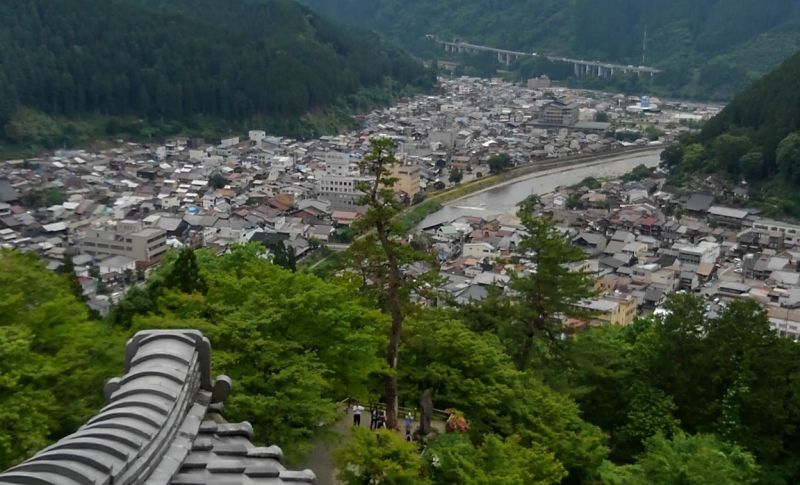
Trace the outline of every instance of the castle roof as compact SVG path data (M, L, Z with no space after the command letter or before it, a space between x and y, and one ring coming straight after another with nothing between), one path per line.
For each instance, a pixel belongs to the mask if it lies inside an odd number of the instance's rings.
M223 416L223 403L233 384L227 376L211 377L211 344L198 330L155 330L139 332L128 342L125 351L125 372L122 377L109 380L104 388L107 404L79 430L44 449L28 460L0 474L0 484L61 485L211 485L227 483L250 485L313 484L317 479L311 470L289 471L281 464L282 452L277 446L260 447L252 444L253 431L250 423L228 423Z

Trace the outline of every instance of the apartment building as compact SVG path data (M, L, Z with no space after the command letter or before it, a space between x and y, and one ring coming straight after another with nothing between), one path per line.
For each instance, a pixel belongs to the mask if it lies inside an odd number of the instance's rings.
M590 300L586 300L576 305L582 309L588 311L592 314L591 318L592 322L599 324L630 325L634 320L637 313L637 303L636 299L630 296L623 297L619 296L608 296Z
M85 230L77 240L77 245L81 252L87 254L98 257L102 257L118 255L134 259L141 266L148 266L159 261L162 255L167 251L166 238L166 232L162 229L151 227L145 229L140 221L130 221L124 220L117 223L116 227L106 228L92 228Z
M351 162L348 154L337 152L321 152L314 155L314 157L323 160L326 165L325 171L318 175L316 189L319 197L330 201L336 206L354 206L358 198L362 193L358 189L358 185L362 182L373 180L372 178L361 176L358 170Z
M394 185L395 192L404 196L411 200L420 192L420 181L421 167L418 165L395 164L392 168L392 177L397 179Z

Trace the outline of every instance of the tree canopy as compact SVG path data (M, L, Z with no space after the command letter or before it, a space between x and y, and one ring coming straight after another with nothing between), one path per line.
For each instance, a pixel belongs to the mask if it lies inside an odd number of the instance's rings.
M474 485L488 484L509 485L524 484L539 485L558 483L566 476L566 472L553 455L541 446L527 447L521 445L518 437L514 436L504 439L494 435L487 435L477 447L468 438L459 434L448 434L432 444L424 453L428 474L435 484Z
M204 250L194 252L199 276L207 283L207 291L170 286L171 274L182 270L179 262L185 251L163 266L163 275L156 275L153 284L163 277L163 281L150 294L155 298L148 315L134 317L132 331L145 328L198 328L214 343L214 370L229 375L236 383L238 392L231 395L226 404L226 412L231 418L251 421L258 436L268 436L283 447L290 459L297 459L307 451L320 423L331 424L336 421L336 402L348 396L368 400L374 395L369 379L384 368L378 353L387 324L385 317L368 306L351 286L330 284L308 274L294 273L272 263L261 246L256 244L232 248L230 253L218 257Z
M499 173L508 169L513 166L513 161L511 157L506 153L500 153L489 158L488 163L491 173Z
M796 82L800 73L800 53L788 59L779 67L754 83L740 94L716 116L705 124L698 135L684 137L679 145L666 151L662 159L671 169L671 176L676 182L684 179L686 175L713 173L729 178L733 183L747 182L750 197L762 206L767 216L800 215L800 197L796 189L800 181L800 119L797 115L800 101Z
M660 433L647 440L645 453L639 456L634 464L619 466L606 462L600 472L604 484L611 485L631 485L643 483L657 483L667 485L698 485L712 483L735 485L753 484L758 482L758 467L752 455L735 445L723 442L711 435L687 435L679 432L670 441Z
M518 214L527 233L518 245L518 249L534 266L523 274L513 275L510 286L519 295L516 316L508 327L507 339L516 347L511 351L522 369L529 365L537 340L555 342L559 340L564 330L563 317L586 316L586 312L581 310L577 305L581 300L593 296L592 279L588 273L575 270L569 266L584 259L583 252L558 231L551 217L536 214L537 197L533 196L520 203Z
M5 468L27 457L85 422L103 403L102 390L104 381L120 372L122 359L119 350L125 343L104 324L90 319L86 306L72 291L69 275L59 275L48 270L35 256L0 249L0 417L5 423L0 432L0 468Z
M392 430L382 429L373 432L360 427L353 427L348 438L338 450L334 458L339 471L337 478L345 485L368 485L377 483L389 485L424 485L430 483L423 477L422 462L414 444L405 441Z
M232 377L237 386L225 404L229 419L251 421L257 434L284 448L290 464L299 463L321 431L335 431L343 416L336 403L347 397L370 403L385 395L384 377L394 376L400 404L415 408L424 390L438 409L448 409L466 423L461 431L425 436L425 447L403 441L398 432L355 430L337 454L344 483L417 483L444 484L516 483L793 483L800 480L800 346L775 334L761 305L751 300L733 301L717 315L708 315L702 300L688 293L671 296L661 316L642 317L629 326L603 326L567 334L555 316L573 311L549 301L557 281L564 301L574 301L588 288L555 270L573 260L568 242L552 227L552 221L524 211L520 214L528 233L523 249L537 270L509 295L493 288L484 302L445 308L423 307L402 299L403 327L394 370L386 358L393 322L385 297L386 275L373 269L354 278L351 272L329 281L279 267L261 245L234 246L222 256L206 250L169 252L143 287L133 287L104 322L90 319L82 301L75 294L68 275L49 272L34 255L0 251L0 412L8 424L0 434L0 466L10 465L75 429L100 407L103 380L120 372L124 340L140 328L198 328L214 343L213 368ZM542 321L523 360L520 349L527 323ZM376 247L365 264L385 261ZM544 328L566 337L551 340Z
M417 61L372 34L349 32L289 0L247 0L221 3L213 0L69 0L59 1L33 0L0 4L0 17L6 20L0 28L0 125L0 135L15 143L61 146L63 135L51 119L42 121L24 107L64 118L101 115L119 117L109 131L137 131L143 126L137 119L174 121L196 129L211 119L234 123L256 120L284 127L312 110L325 108L364 89L383 89L390 84L429 87L433 81L432 75Z

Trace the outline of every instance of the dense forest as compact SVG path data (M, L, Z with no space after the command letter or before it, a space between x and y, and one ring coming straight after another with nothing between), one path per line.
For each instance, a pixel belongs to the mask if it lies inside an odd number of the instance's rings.
M515 362L520 307L497 293L484 303L451 309L419 309L407 323L399 377L402 403L414 407L422 389L432 389L436 408L456 408L469 422L469 432L446 434L433 440L424 454L392 433L383 443L355 433L341 450L344 461L355 463L382 455L384 466L375 474L410 474L410 480L388 482L416 484L551 483L788 483L800 477L797 437L800 347L774 335L756 303L734 303L717 320L704 317L703 302L691 296L679 296L668 305L672 315L662 319L642 319L631 327L593 328L557 345L537 336L535 358L525 366ZM0 433L0 468L16 462L72 430L102 404L102 379L120 373L125 338L142 328L200 328L214 343L215 372L230 374L237 387L225 406L229 418L251 421L258 435L281 445L292 463L301 463L319 429L316 423L336 420L336 402L347 395L369 402L380 397L379 376L386 370L380 355L389 321L350 280L327 281L272 265L257 246L242 246L221 257L205 251L196 252L194 279L187 285L175 253L143 289L134 288L106 321L93 321L70 290L69 278L48 271L34 256L1 252L0 346L3 350L0 400L7 425Z
M41 113L56 119L118 117L108 128L113 132L142 119L157 122L173 121L192 126L205 119L241 124L261 122L288 130L310 111L321 110L362 91L431 87L432 74L408 55L371 34L351 32L289 0L240 0L228 2L209 0L65 0L61 1L27 0L0 4L0 107L0 134L8 141L23 144L39 141L52 145L60 144L65 133L49 126Z
M701 133L684 138L680 144L668 148L661 157L672 169L672 177L677 183L691 174L719 173L729 178L731 182L749 188L750 197L770 212L800 217L800 196L796 195L800 182L800 53L785 61L780 67L755 83L732 101L721 113L706 124Z
M666 303L664 315L643 317L631 325L577 328L563 324L563 317L590 318L574 305L594 290L591 274L569 272L567 265L584 257L548 216L539 214L535 197L521 203L519 215L527 233L519 246L536 271L512 274L508 293L492 287L485 301L436 307L416 304L421 299L435 301L437 276L430 245L418 238L406 245L394 221L395 203L379 189L356 228L364 232L348 251L344 270L324 278L282 267L258 244L235 246L221 256L207 250L171 252L144 285L132 287L105 319L87 313L74 275L51 273L35 256L0 250L0 405L6 425L0 432L0 468L14 463L74 429L101 404L102 378L119 374L124 340L138 330L148 328L197 328L213 341L215 372L230 374L237 386L225 404L228 417L252 422L256 434L282 446L290 463L302 464L320 425L338 421L337 402L349 396L367 404L384 399L393 381L400 405L417 408L421 394L429 391L435 408L448 410L455 419L449 433L429 435L425 447L388 431L356 430L338 438L333 460L345 485L372 483L447 485L592 483L617 484L780 484L800 481L800 346L772 332L765 312L754 300L733 301L718 314L708 315L701 299L691 294L676 294ZM378 143L364 161L383 182L392 162L391 146ZM431 269L416 279L399 278L392 268L416 263ZM387 346L399 328L399 360L386 359Z
M342 21L380 31L417 53L428 57L445 55L424 38L425 34L435 34L444 39L460 38L475 43L511 49L637 65L643 63L661 68L666 72L651 81L615 80L620 86L681 96L729 99L754 79L764 74L795 52L800 44L800 8L795 0L711 0L707 1L677 0L667 2L656 0L466 0L443 0L435 2L424 0L302 0L308 5ZM570 70L534 63L525 70L527 74L549 73L559 79L571 76ZM642 55L646 30L646 54Z

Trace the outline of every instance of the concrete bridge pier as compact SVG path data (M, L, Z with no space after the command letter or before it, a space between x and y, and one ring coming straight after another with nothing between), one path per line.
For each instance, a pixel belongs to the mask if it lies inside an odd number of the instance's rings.
M510 66L512 62L512 54L504 52L498 52L497 54L497 58L498 62L499 62L506 65L506 66Z

